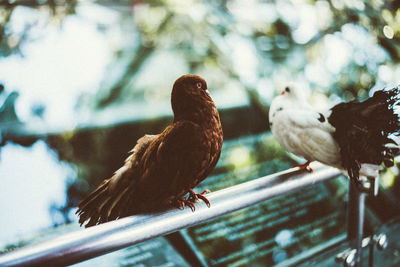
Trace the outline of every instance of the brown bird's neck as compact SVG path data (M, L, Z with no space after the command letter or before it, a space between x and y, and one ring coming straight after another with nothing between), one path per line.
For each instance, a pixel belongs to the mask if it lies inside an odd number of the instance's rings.
M218 127L220 124L220 120L218 112L213 102L208 100L207 102L195 103L188 103L185 108L182 112L175 112L174 117L174 122L177 122L183 120L191 121L202 126L208 127L214 125L213 127Z

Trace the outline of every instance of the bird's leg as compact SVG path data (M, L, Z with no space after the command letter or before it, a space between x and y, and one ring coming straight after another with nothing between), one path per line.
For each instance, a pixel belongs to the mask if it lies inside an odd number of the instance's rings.
M210 203L209 201L204 195L210 192L211 191L207 189L205 190L201 193L196 193L192 190L194 189L189 189L189 195L188 200L193 202L193 204L196 200L200 199L208 206L206 207L210 207Z
M313 173L313 169L309 166L312 161L309 161L309 159L306 163L302 164L295 165L294 167L298 167L301 170L306 170L306 171L311 173L312 171Z

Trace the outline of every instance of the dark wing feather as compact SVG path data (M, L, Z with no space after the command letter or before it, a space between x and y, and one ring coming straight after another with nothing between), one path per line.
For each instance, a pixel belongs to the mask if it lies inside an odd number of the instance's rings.
M125 217L132 214L132 207L142 212L157 209L169 205L171 201L187 193L189 189L195 187L200 181L206 177L215 165L211 166L211 144L202 128L195 123L188 121L180 121L175 123L164 131L158 139L154 141L144 155L140 168L143 170L142 175L135 184L130 184L127 193L135 189L136 195L128 201L120 201L119 208Z
M332 108L332 112L328 120L336 129L334 136L341 150L341 157L342 165L348 172L351 179L358 179L359 175L359 171L362 163L380 164L383 163L387 166L393 165L393 156L399 152L397 148L385 146L390 143L395 143L389 136L393 134L398 135L400 130L399 115L395 112L394 107L399 103L399 90L395 88L391 90L378 91L370 98L363 102L358 102L354 101L347 103L342 103L337 105Z
M129 152L133 152L126 160L124 166L117 171L112 177L103 181L94 192L93 192L79 204L77 212L76 212L79 216L79 222L81 225L90 218L89 222L84 226L87 227L92 226L96 224L112 220L115 215L114 209L118 202L125 188L135 180L135 172L139 172L137 167L140 162L143 155L152 141L156 139L158 135L145 135L144 137L140 138L134 148Z
M178 121L164 130L160 135L145 139L140 139L133 150L133 154L126 160L125 165L110 178L106 180L80 204L77 212L80 216L80 224L90 219L86 227L142 212L151 211L170 205L171 202L187 193L189 189L194 187L200 182L205 179L215 166L220 154L222 143L222 136L218 135L220 142L214 142L211 138L216 134L211 130L205 130L197 124L189 121Z

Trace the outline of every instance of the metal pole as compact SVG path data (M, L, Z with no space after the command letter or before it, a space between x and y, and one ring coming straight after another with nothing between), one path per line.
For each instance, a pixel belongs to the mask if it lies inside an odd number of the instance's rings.
M294 168L278 173L270 175L209 194L207 196L211 203L210 209L202 202L196 203L196 211L194 212L187 208L183 210L173 209L158 213L131 216L107 223L70 233L42 243L25 247L0 256L0 266L59 266L70 265L126 247L160 236L186 228L216 217L253 205L268 199L320 182L336 177L342 173L338 170L318 163L314 163L310 166L314 169L314 173L307 173Z
M348 239L351 245L351 248L355 250L354 267L362 267L362 245L364 224L365 208L365 197L368 194L360 189L360 185L356 182L350 179L349 182L349 191L348 214L347 219L348 217Z
M363 232L365 216L365 199L367 195L374 196L378 195L379 183L379 177L362 177L357 181L349 180L349 188L347 216L347 224L348 230L346 235L351 247L336 255L335 261L342 262L345 267L362 267L363 256L362 249L370 245L369 266L373 266L373 246L377 246L381 250L385 249L387 245L387 238L385 234L380 234L375 236L363 238Z

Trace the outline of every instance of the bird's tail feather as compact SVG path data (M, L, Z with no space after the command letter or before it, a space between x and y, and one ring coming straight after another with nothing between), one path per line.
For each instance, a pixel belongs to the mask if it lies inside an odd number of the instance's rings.
M104 203L107 198L107 195L109 179L104 181L101 185L85 199L80 203L76 212L79 217L79 222L81 226L85 222L90 218L89 222L84 226L87 227L97 224L100 218L100 213L98 207Z
M394 140L396 136L400 135L400 120L397 111L400 100L399 91L398 87L388 90L383 90L375 92L373 96L365 101L361 102L356 102L342 103L333 107L329 121L336 129L334 136L341 149L342 164L347 170L351 178L358 178L361 164L366 163L379 165L383 163L388 167L393 166L394 162L394 158L400 151L398 144Z
M79 218L79 222L81 225L87 221L88 221L85 227L89 227L97 224L106 222L121 217L121 210L119 206L120 201L122 198L129 199L127 192L129 187L125 187L122 185L123 181L123 176L126 175L126 170L114 173L114 176L109 179L103 181L95 191L91 193L88 197L79 204L77 212ZM131 195L131 191L129 195Z
M133 209L138 210L137 204L133 205L136 201L135 194L135 168L151 142L156 139L159 135L145 135L137 141L137 143L134 148L129 152L133 153L126 159L124 166L117 170L112 177L103 181L94 192L93 192L79 204L77 212L79 219L79 223L82 224L89 220L85 227L89 227L94 225L130 215L133 213Z

